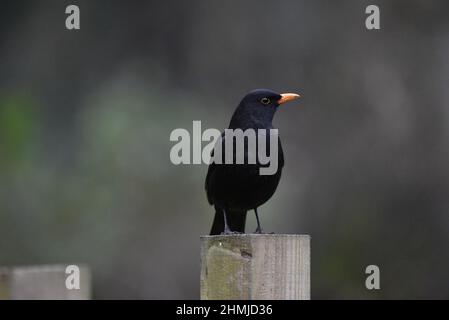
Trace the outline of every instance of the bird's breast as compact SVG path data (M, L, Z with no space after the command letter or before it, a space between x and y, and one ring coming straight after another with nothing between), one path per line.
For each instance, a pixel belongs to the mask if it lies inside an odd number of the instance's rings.
M278 185L281 174L281 167L274 175L261 175L259 171L260 166L256 165L219 165L214 178L214 190L213 194L214 202L225 207L241 210L249 210L258 207L267 201L274 193Z

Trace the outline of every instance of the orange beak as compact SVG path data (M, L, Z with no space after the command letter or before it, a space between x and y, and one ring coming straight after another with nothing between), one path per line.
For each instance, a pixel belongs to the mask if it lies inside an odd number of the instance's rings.
M291 93L285 93L281 94L281 99L280 99L277 101L279 105L289 101L294 100L300 98L300 96L299 94Z

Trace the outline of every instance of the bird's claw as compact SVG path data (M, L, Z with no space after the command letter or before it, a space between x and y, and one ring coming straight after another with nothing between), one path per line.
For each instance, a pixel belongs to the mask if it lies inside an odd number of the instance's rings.
M222 232L221 235L236 235L243 234L243 232L232 231L230 230L226 230Z
M256 229L254 233L257 234L276 234L273 232L263 232L263 230L261 229Z

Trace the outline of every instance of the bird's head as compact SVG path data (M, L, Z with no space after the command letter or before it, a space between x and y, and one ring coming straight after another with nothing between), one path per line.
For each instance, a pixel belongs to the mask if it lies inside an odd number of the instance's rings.
M254 120L270 124L276 111L280 105L286 102L297 99L300 95L293 93L283 93L281 94L268 89L255 89L257 90L250 91L241 101L233 117L233 120L248 121Z
M293 93L283 93L281 94L268 89L257 89L250 92L242 99L241 103L248 105L253 105L266 108L276 108L280 105L286 102L296 99L300 97L300 95Z

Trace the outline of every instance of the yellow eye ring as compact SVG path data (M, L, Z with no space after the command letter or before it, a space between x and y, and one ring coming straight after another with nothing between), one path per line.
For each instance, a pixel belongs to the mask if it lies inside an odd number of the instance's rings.
M260 101L261 103L267 105L271 103L269 102L271 102L269 98L264 97L264 99L263 97Z

